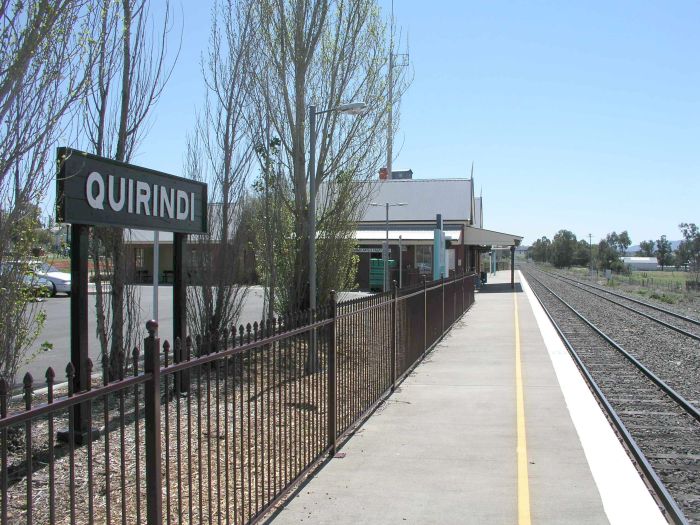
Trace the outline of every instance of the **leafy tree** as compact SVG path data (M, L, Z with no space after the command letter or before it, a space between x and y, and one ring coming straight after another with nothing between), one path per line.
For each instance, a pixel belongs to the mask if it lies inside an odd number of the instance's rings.
M657 258L658 264L662 267L662 271L667 265L673 264L673 256L671 242L667 240L666 235L662 235L656 242L656 247L655 254Z
M679 269L688 265L689 255L686 244L683 242L681 242L676 250L673 255L673 263L676 269Z
M290 210L285 204L284 195L290 191L285 186L287 181L281 172L279 151L280 141L276 138L265 137L266 141L255 146L261 170L260 174L253 184L255 195L253 202L253 229L255 236L256 265L265 290L264 303L264 314L267 319L273 319L279 306L277 301L278 283L287 283L293 274L289 259L295 245L292 241L293 219Z
M575 235L570 231L563 229L556 233L553 239L551 249L551 261L554 266L558 268L569 267L572 265L577 247L577 240Z
M32 359L28 352L41 330L47 315L37 300L36 291L32 288L33 276L31 269L25 265L25 257L36 243L36 234L39 230L36 216L28 215L13 224L13 240L11 253L6 253L0 266L0 377L13 384L19 367ZM50 345L43 343L42 348L49 349Z
M652 239L647 241L641 241L640 246L639 255L645 257L653 257L655 253L655 243Z
M610 269L616 271L620 271L624 268L621 260L617 243L617 235L614 233L607 236L598 243L598 255L597 253L598 266L600 270Z
M621 257L625 255L629 247L632 243L627 231L626 230L617 235L617 242L615 246L619 253Z
M590 261L591 252L591 248L586 240L582 239L577 242L573 259L573 265L577 266L581 266L585 267L589 265Z
M679 226L684 239L681 243L683 253L689 266L691 271L695 272L695 279L696 281L700 280L700 231L695 223L681 223Z
M620 256L624 256L627 252L627 248L629 248L632 244L632 240L626 230L618 236L617 241L618 245L618 249L620 252Z
M535 241L530 248L530 252L532 259L536 262L548 262L550 259L551 242L545 235Z

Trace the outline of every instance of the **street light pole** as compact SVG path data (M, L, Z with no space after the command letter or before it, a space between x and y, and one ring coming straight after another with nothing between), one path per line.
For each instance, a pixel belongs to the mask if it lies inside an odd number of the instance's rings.
M383 250L384 268L383 291L387 292L389 288L388 281L388 270L389 248L389 204L387 201L386 206L385 229L385 245Z
M310 105L308 109L310 132L309 147L310 151L309 166L310 196L309 207L309 305L312 310L316 308L316 207L315 203L316 199L316 174L315 161L316 139L316 105Z
M350 102L326 110L316 111L316 105L313 104L308 106L309 132L309 214L308 220L309 224L309 306L311 310L316 308L317 289L316 280L316 189L316 164L315 160L316 152L316 116L327 113L333 112L337 112L355 115L362 115L367 109L367 104L363 102Z
M408 204L403 202L395 203L391 203L387 202L384 204L385 208L385 245L382 251L383 259L383 291L386 292L389 290L389 274L388 270L389 248L389 208L392 206L405 206ZM382 206L382 204L372 202L369 206Z
M309 214L308 220L309 224L309 308L312 312L317 307L316 259L316 187L317 183L316 172L316 115L332 112L348 113L356 115L363 114L368 106L363 102L352 102L317 112L315 104L308 105L309 133ZM306 372L311 373L318 371L320 366L316 350L316 331L313 329L307 357Z

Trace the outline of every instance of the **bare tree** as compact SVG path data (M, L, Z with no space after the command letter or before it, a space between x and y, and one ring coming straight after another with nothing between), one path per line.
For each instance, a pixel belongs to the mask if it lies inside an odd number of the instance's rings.
M128 163L148 127L148 116L159 99L170 76L174 62L168 60L168 36L171 30L171 9L169 1L164 3L162 20L156 25L147 0L101 0L95 8L100 16L99 22L94 25L92 38L99 50L92 91L86 103L83 121L83 132L90 149L97 154ZM97 331L103 355L109 352L111 374L115 372L118 353L134 345L137 339L140 320L133 288L127 285L126 266L123 228L94 228L91 253L96 273L96 285Z
M23 265L12 264L26 259L33 245L33 236L38 223L37 207L43 198L54 174L53 154L57 141L70 127L73 107L84 95L88 83L93 54L85 39L84 29L91 24L91 13L84 0L65 0L52 2L37 0L24 2L0 2L0 130L0 270L0 375L11 382L26 352L38 333L43 316L27 289L27 269L16 270Z
M314 102L320 110L331 109L349 101L364 101L367 105L367 113L352 119L333 111L319 114L317 122L318 158L315 177L319 198L317 209L318 238L324 252L318 268L319 299L325 302L331 289L348 284L352 271L352 232L371 185L357 183L371 180L384 155L386 143L388 33L375 0L266 0L258 3L258 17L266 22L260 32L262 54L256 77L256 91L262 103L260 122L269 122L274 135L280 138L282 163L288 179L287 209L292 216L291 236L294 240L292 268L283 287L279 287L278 299L281 310L293 310L308 307L309 179L307 167L307 107ZM404 73L400 71L396 78L395 99L399 100L407 84Z
M188 289L188 310L190 314L190 327L197 333L219 333L236 324L247 290L243 283L242 260L239 248L245 236L245 187L254 153L248 130L246 118L250 103L248 98L251 64L251 51L256 30L249 1L220 0L213 5L211 16L211 31L207 53L203 59L202 72L206 90L205 106L199 117L194 136L189 140L186 171L190 177L208 182L210 199L213 203L209 211L209 233L194 239L192 250L197 283Z

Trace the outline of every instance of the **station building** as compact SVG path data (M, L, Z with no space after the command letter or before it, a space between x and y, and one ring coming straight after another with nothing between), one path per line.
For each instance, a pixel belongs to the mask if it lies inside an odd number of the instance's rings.
M359 259L357 283L360 290L379 289L370 283L370 266L382 260L382 250L388 234L389 256L389 282L395 280L403 286L420 283L424 276L431 281L433 274L434 231L436 227L436 216L441 215L446 244L445 265L448 275L469 271L488 271L488 264L482 264L480 255L494 247L507 248L519 246L522 236L484 229L484 209L482 197L475 197L474 178L413 179L411 170L403 170L397 178L385 178L363 183L366 187L359 189L366 198L355 234ZM129 230L124 234L127 251L127 274L133 283L151 284L153 280L153 231ZM245 229L232 227L230 231L235 232L236 257L240 258L237 265L244 273L237 277L237 283L255 283L255 255ZM164 232L159 234L159 282L164 283L172 282L173 234ZM188 244L189 264L189 281L194 284L201 281L197 264L197 252L219 242L215 235L205 239L195 235ZM210 203L209 212L210 227L220 218L219 205Z
M411 178L381 178L377 181L365 183L370 185L364 213L359 221L355 235L359 260L357 279L360 289L371 289L370 269L373 260L382 259L383 246L388 236L389 258L393 263L389 266L389 282L395 280L405 287L418 283L425 275L428 280L433 278L434 233L437 215L441 216L446 242L446 268L451 276L454 272L482 271L481 254L494 246L511 248L518 246L522 240L521 236L484 229L483 197L475 197L474 178L415 179Z
M209 282L207 259L209 253L220 243L221 221L222 216L220 203L210 203L208 210L209 235L194 234L189 236L186 248L187 265L186 269L188 282L195 285ZM126 262L127 278L130 282L137 284L152 284L154 263L154 231L129 229L124 232L124 241L127 252ZM233 256L236 260L232 267L236 269L236 274L232 276L235 282L246 284L255 283L255 255L251 247L252 239L248 228L236 228L235 224L241 222L239 207L230 218L230 236L229 241L233 246ZM159 232L159 268L158 275L159 283L170 284L174 281L173 260L173 234L169 232Z

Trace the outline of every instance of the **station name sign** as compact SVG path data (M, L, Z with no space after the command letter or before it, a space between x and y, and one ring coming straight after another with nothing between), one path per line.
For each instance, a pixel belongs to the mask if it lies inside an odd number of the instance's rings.
M57 202L57 220L64 223L112 226L184 233L207 233L207 184L120 162L67 148L58 148Z

